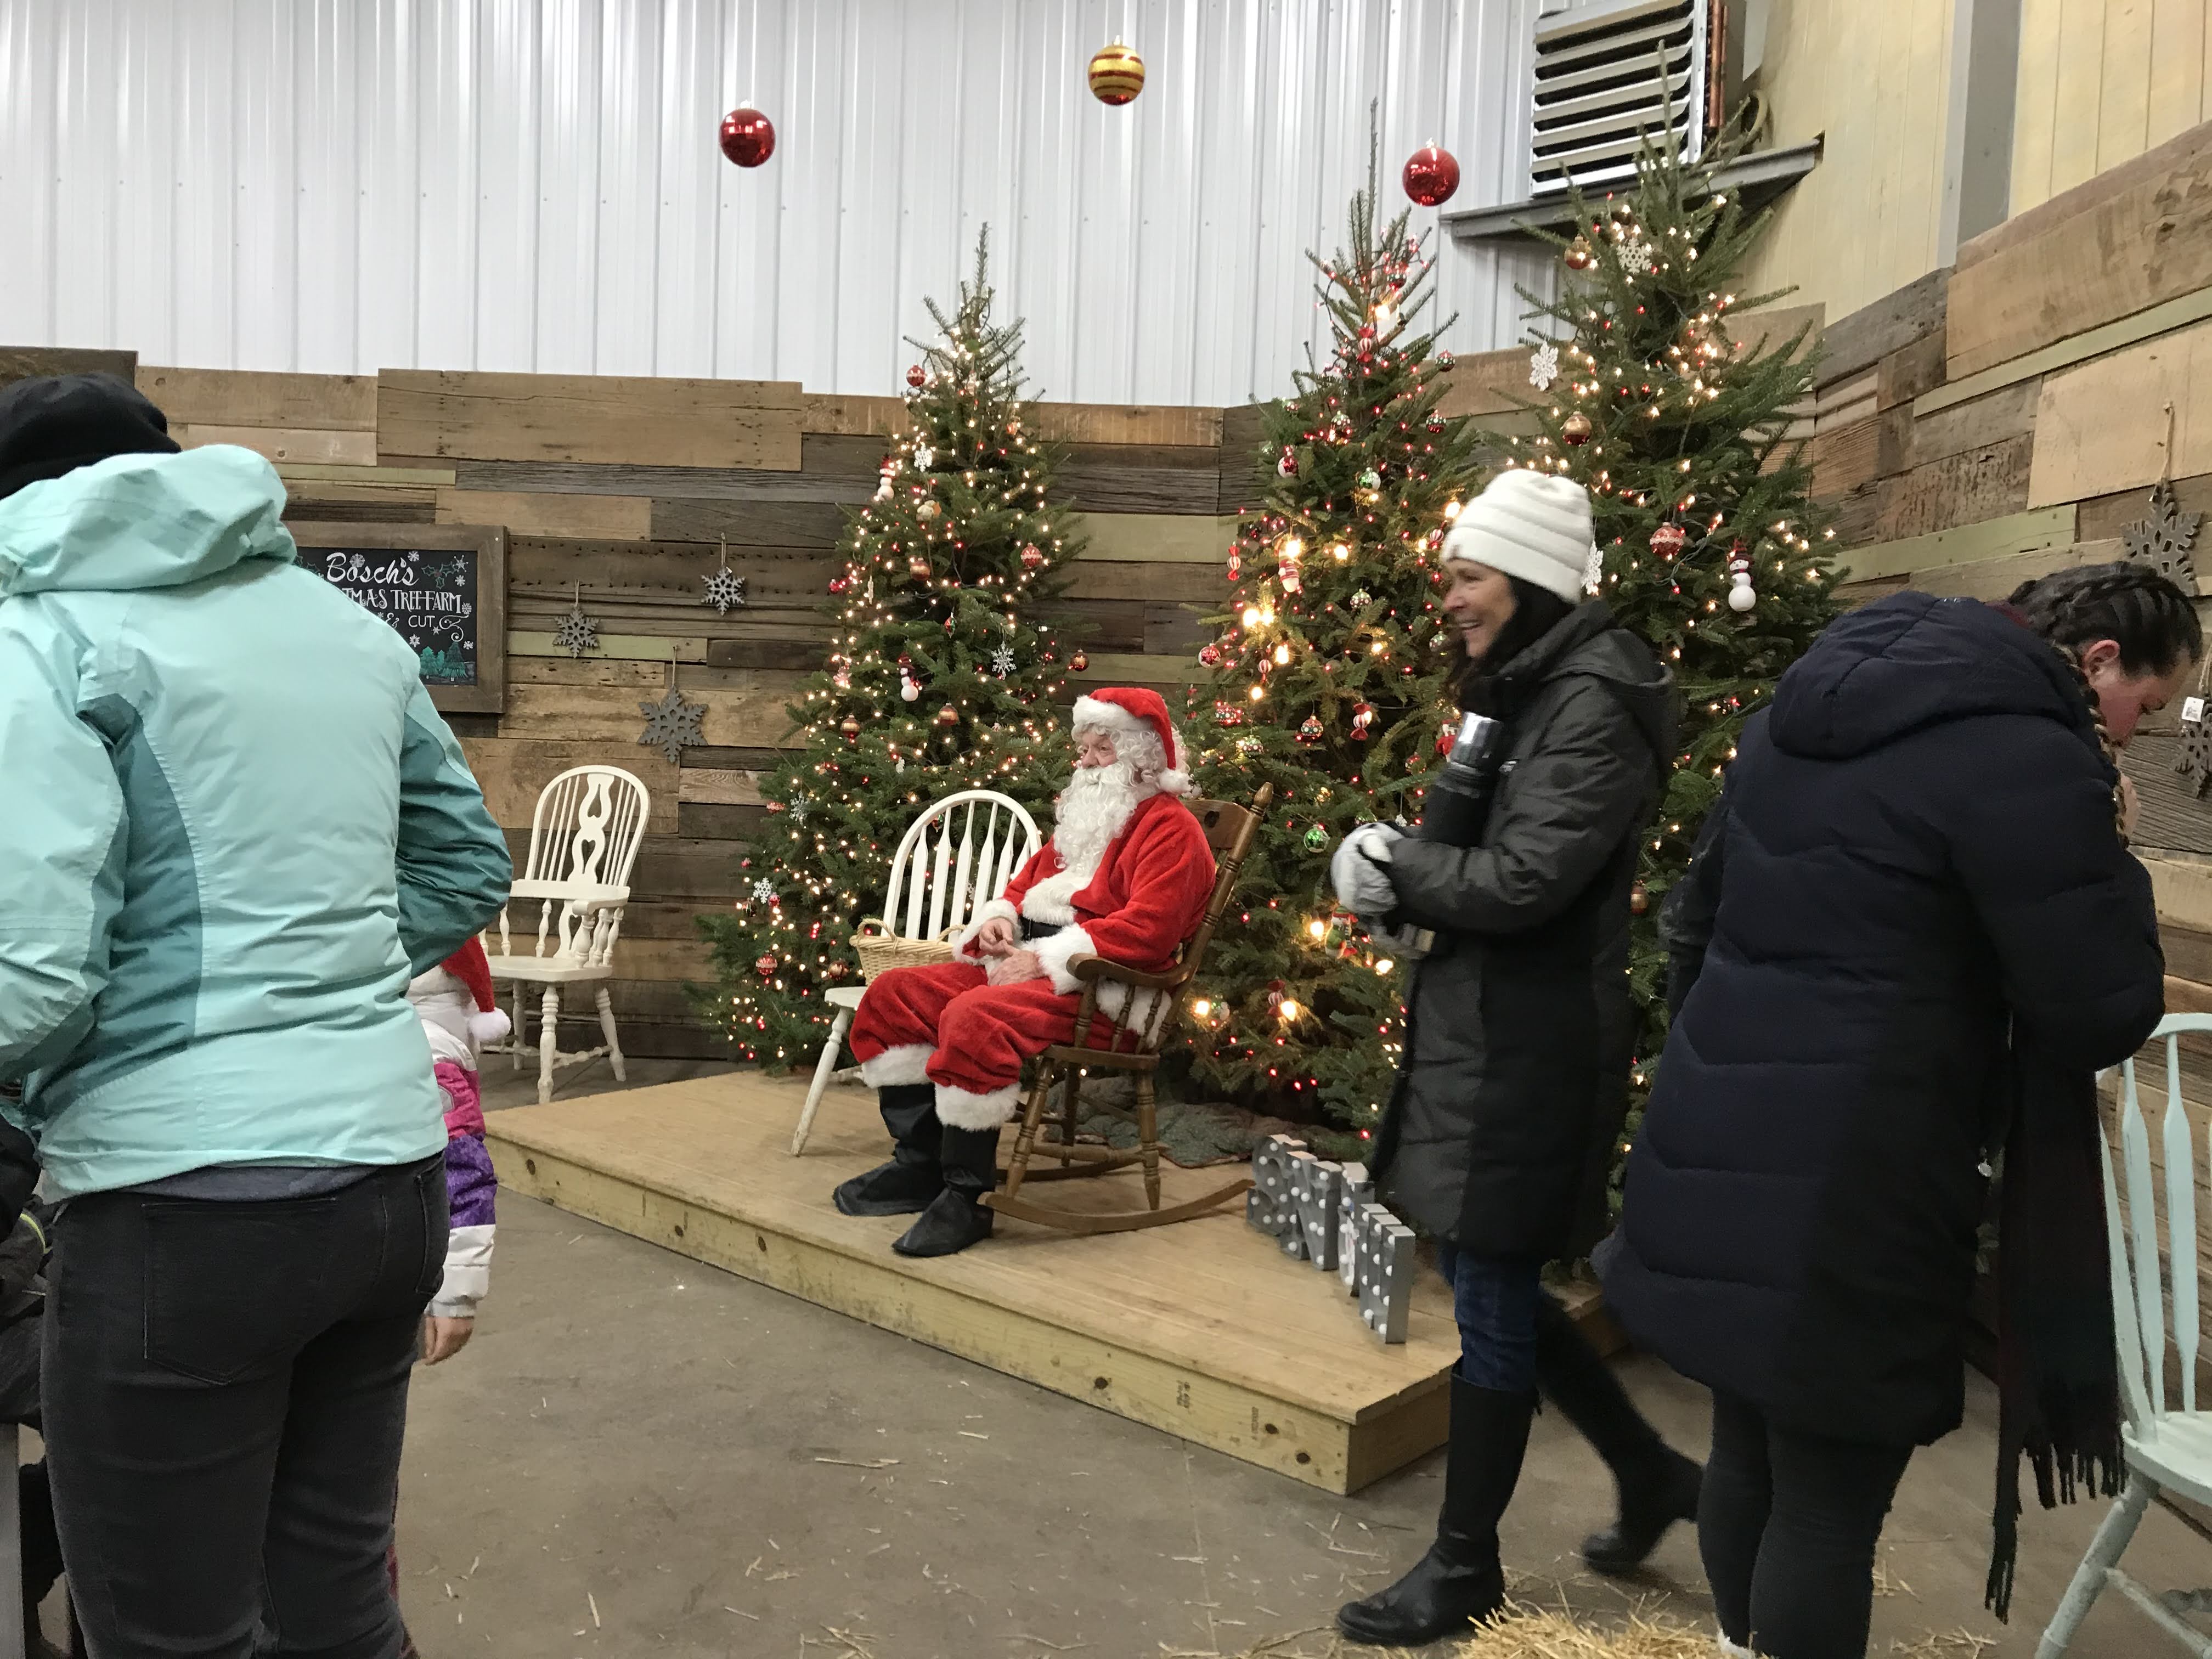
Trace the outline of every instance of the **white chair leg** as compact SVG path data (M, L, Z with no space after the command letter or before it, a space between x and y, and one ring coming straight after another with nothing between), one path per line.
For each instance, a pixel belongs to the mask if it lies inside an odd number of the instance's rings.
M549 984L544 994L540 1017L538 1103L544 1104L550 1102L557 1057L557 1024L559 1012L559 993L557 988Z
M800 1156L823 1096L841 1054L845 1034L852 1020L853 1010L839 1007L816 1066L804 1108L791 1145L791 1156Z
M2129 1543L2157 1488L2139 1472L2130 1470L2122 1493L2100 1525L2081 1562L2038 1644L2036 1659L2060 1659L2106 1581L2106 1570L2115 1565Z
M626 1081L624 1059L620 1048L610 993L602 984L596 990L596 1001L601 1029L606 1042L611 1071L617 1082Z
M511 1071L519 1072L521 1066L523 1052L528 1044L523 981L517 981L513 983L512 1033L510 1038Z

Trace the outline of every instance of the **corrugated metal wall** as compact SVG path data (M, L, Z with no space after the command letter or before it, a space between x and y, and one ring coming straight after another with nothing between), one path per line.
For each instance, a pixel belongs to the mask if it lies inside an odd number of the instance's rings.
M0 341L137 349L147 362L330 373L405 367L787 379L819 391L890 392L914 354L901 337L927 332L923 295L949 296L986 222L1006 307L1027 317L1031 380L1053 398L1098 402L1230 403L1283 392L1318 327L1304 251L1332 246L1367 161L1367 105L1379 99L1387 204L1405 155L1433 136L1462 162L1459 206L1521 197L1530 40L1539 0L0 0ZM1443 246L1440 295L1456 349L1485 349L1519 337L1515 283L1548 281L1548 260ZM1135 104L1111 111L1089 97L1082 74L1090 53L1119 34L1143 52L1149 79ZM731 167L714 145L720 114L750 98L776 123L777 155L757 171Z

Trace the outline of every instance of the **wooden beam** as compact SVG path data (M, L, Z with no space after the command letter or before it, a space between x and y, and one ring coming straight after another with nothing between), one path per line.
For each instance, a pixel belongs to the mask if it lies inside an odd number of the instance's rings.
M1853 376L1876 367L1885 356L1944 326L1947 291L1951 273L1948 268L1932 271L1866 307L1828 325L1820 336L1821 364L1817 374L1823 385Z
M1906 466L1923 465L1972 450L1999 445L2033 431L2041 381L2031 379L1917 418L1903 407L1893 412L1904 416L1908 440L1904 460Z
M273 462L375 466L376 456L374 434L355 430L317 430L196 423L179 424L172 422L171 434L185 449L216 445L234 445L258 453Z
M1886 539L1911 538L2017 514L2030 506L2030 470L2035 445L2032 436L2025 434L1959 453L1912 469L1881 483L1879 530Z
M376 377L370 375L326 375L222 369L192 368L148 365L137 369L137 388L164 410L173 423L373 433L376 427ZM374 444L368 445L373 465Z
M1914 573L1910 586L1931 594L1996 601L2006 599L2021 583L2073 566L2109 562L2122 556L2122 544L2116 541L2077 541L2063 547L2018 553L1995 558L1923 569Z
M609 749L636 744L644 726L640 703L655 700L649 688L512 685L500 726L501 737L599 744ZM775 748L801 746L790 732L791 722L787 708L804 678L799 674L771 671L726 671L744 683L719 688L685 687L684 700L705 706L702 743L710 745Z
M1076 530L1088 540L1080 557L1085 560L1204 564L1222 562L1238 531L1237 518L1175 514L1094 514L1076 515Z
M690 638L602 634L595 659L662 662L706 662L708 642L702 636ZM508 655L566 659L570 653L555 643L552 632L511 629L507 636Z
M2044 376L2212 318L2212 289L2206 288L1962 378L1954 375L1950 382L1914 400L1917 418L2017 382Z
M801 464L800 414L803 395L798 383L621 376L570 376L386 369L377 379L379 453L398 456L798 470Z
M131 384L137 372L136 351L46 347L0 347L0 386L21 380L70 374L106 374Z
M564 494L531 494L441 489L436 500L436 521L442 524L488 524L502 526L514 534L545 537L608 538L642 541L650 535L653 502L642 498Z
M2027 504L2037 506L2093 496L2153 483L2164 472L2186 476L2212 471L2212 390L2202 390L2212 368L2212 321L2205 321L2043 380L2036 418L2036 453ZM2167 404L2172 407L2173 452L2166 453Z
M711 770L684 768L680 775L678 799L681 802L737 805L760 806L765 804L760 787L760 773L748 770Z
M1925 535L1853 548L1837 555L1836 562L1849 580L1855 582L2011 555L2060 548L2075 541L2075 510L2070 506L2024 513Z

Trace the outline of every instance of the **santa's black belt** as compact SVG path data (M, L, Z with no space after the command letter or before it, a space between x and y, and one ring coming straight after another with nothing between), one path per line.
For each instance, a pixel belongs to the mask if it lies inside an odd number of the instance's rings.
M1019 921L1021 940L1026 945L1051 937L1062 930L1062 925L1041 922L1027 917L1020 917Z

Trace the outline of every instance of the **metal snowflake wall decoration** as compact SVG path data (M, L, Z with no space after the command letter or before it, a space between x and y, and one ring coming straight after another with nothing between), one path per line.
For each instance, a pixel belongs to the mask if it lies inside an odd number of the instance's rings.
M744 606L746 603L747 578L729 569L726 536L721 538L720 569L703 577L706 590L701 602L714 605L719 614L726 614L731 609Z
M2150 565L2175 583L2184 593L2193 596L2200 592L2193 556L2193 546L2203 517L2200 513L2180 514L2169 481L2162 480L2151 491L2149 517L2123 530L2127 558Z
M642 702L638 705L646 722L638 743L642 746L659 747L671 763L680 763L683 749L703 744L703 720L707 710L704 705L685 702L679 690L672 684L662 699L653 702Z
M2203 719L2180 726L2179 754L2174 770L2190 784L2193 794L2200 799L2212 786L2212 720Z
M596 620L586 616L580 609L580 591L579 586L570 613L558 620L553 635L555 646L574 659L600 649Z

